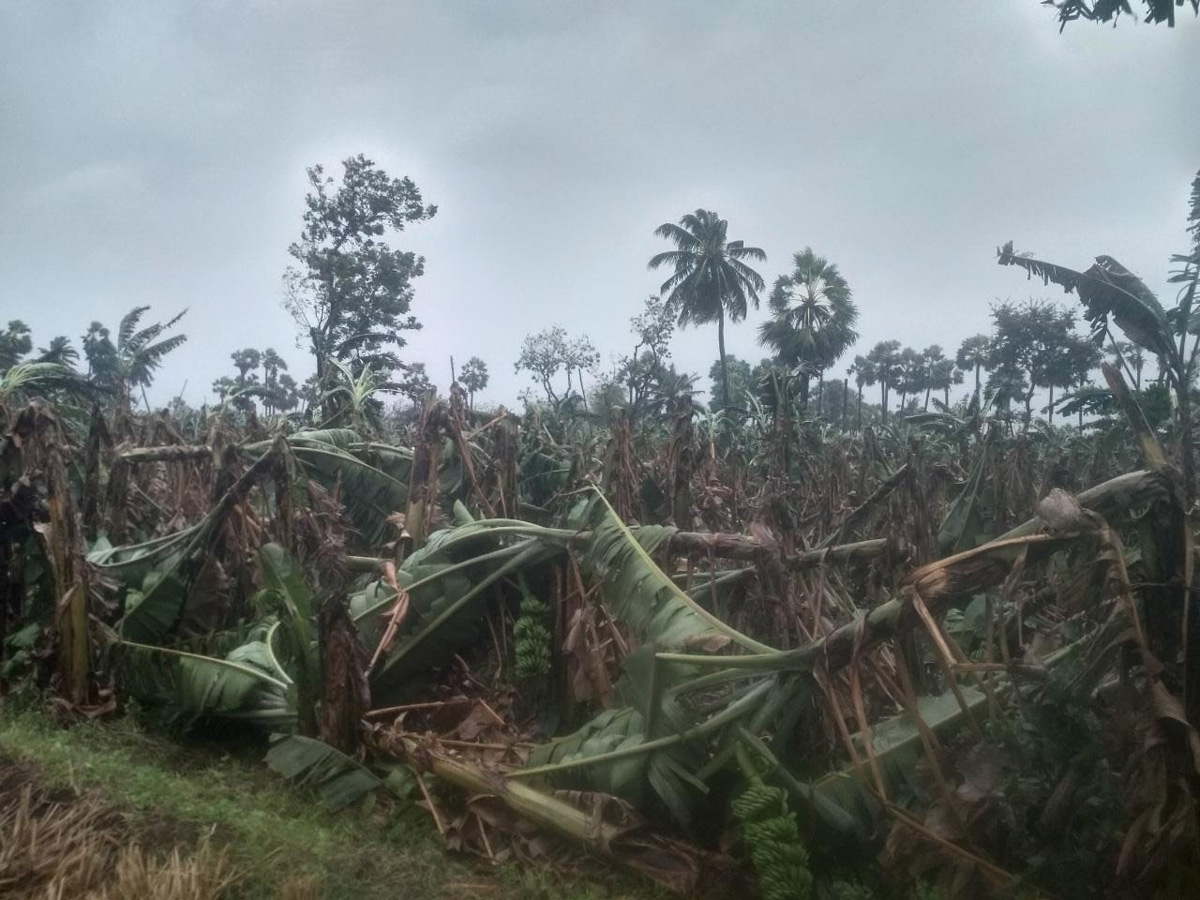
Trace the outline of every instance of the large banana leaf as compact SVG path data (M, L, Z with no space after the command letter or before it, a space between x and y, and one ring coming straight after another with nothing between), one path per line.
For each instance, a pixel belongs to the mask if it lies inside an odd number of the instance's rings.
M392 535L393 529L387 521L388 516L406 508L408 489L406 458L411 463L411 455L398 448L385 448L381 445L363 443L357 433L349 429L328 429L298 433L287 438L287 444L304 475L331 491L336 491L364 546L376 547ZM250 458L257 458L270 449L270 441L244 445L242 452Z
M1166 360L1177 361L1177 352L1167 314L1153 293L1141 280L1112 257L1104 255L1096 257L1096 263L1082 272L1014 252L1011 240L998 251L999 265L1014 265L1026 270L1031 277L1039 277L1047 284L1053 282L1069 293L1075 292L1084 306L1095 333L1102 336L1110 318L1133 342Z
M917 765L923 754L920 729L914 717L905 712L877 724L871 728L872 752L890 801L905 807L922 795L923 789L917 776ZM853 765L819 778L812 787L814 801L834 805L854 819L860 833L870 834L879 820L881 808L871 774L860 773ZM936 734L942 734L961 725L965 714L951 690L942 694L918 699L917 708L922 721ZM968 709L978 713L986 707L987 696L982 692L966 686L960 688ZM861 736L856 734L856 741L865 760ZM864 770L870 771L869 763L864 761Z
M330 428L328 429L314 429L297 432L289 436L288 441L293 448L300 446L332 447L343 450L349 450L355 445L361 443L361 438L357 431L349 428ZM247 446L247 450L255 450L269 446L269 441Z
M270 643L275 629L264 626L258 629L260 637L235 648L222 659L184 651L123 641L119 645L122 656L119 675L123 688L148 708L159 713L172 725L186 730L201 719L212 718L234 719L271 730L288 729L295 723L296 715L289 677L276 659Z
M169 569L175 557L182 555L203 524L199 523L185 529L135 544L114 547L104 538L99 539L88 554L88 561L94 566L128 584L141 584L152 571Z
M555 778L570 785L615 793L643 809L650 795L680 824L689 825L708 788L699 775L713 756L725 754L730 734L709 727L732 713L748 719L768 700L767 684L746 685L753 671L716 672L698 678L694 666L658 660L658 650L716 650L731 644L773 657L774 650L737 632L709 612L673 582L649 555L673 533L673 528L641 526L635 536L599 493L573 510L572 525L587 532L579 539L581 564L593 582L599 584L610 613L633 633L641 647L626 659L614 693L623 706L603 712L576 732L536 749L530 759L531 768L556 767ZM689 708L682 702L683 690L688 682L712 687L720 697L715 715L707 716L708 709ZM647 719L651 722L651 734L644 733ZM738 709L749 697L755 703Z
M794 685L772 678L730 688L713 710L685 710L680 705L675 716L669 708L680 701L674 689L658 692L643 672L626 672L618 686L618 695L626 699L638 691L655 712L649 738L646 734L647 720L636 704L616 707L600 714L576 732L536 748L522 777L548 777L569 787L612 792L652 815L662 811L686 828L694 822L708 795L707 779L732 759L740 738L736 726L748 721L754 730L765 728L794 694ZM694 680L715 687L726 672ZM746 681L746 672L729 673L737 680Z
M265 449L199 522L174 534L140 544L118 548L98 547L88 558L93 565L118 577L126 586L125 609L118 626L122 637L136 643L158 644L179 621L195 580L206 562L215 535L227 516L246 495L274 458L273 445L266 445Z
M600 754L637 746L644 742L644 718L639 711L631 707L615 707L602 712L572 734L533 749L529 763L534 766L555 765L582 761ZM592 766L587 768L589 787L624 798L636 806L641 804L644 798L648 754L624 758L606 766Z
M653 644L660 649L687 649L716 650L733 643L753 652L771 652L772 648L737 632L695 601L655 564L650 554L674 532L672 528L660 526L641 526L635 536L598 491L594 497L580 504L572 513L571 522L574 527L588 529L589 535L582 545L581 564L595 582L600 584L609 609L622 624L631 629L641 643Z
M124 611L119 627L122 637L134 642L151 644L161 642L180 619L192 582L203 564L210 537L226 511L216 506L204 519L192 526L175 533L138 544L115 547L101 547L89 554L88 561L100 570L116 577L125 586Z
M532 537L511 545L502 545L498 537L514 527L501 520L483 520L433 533L424 546L407 558L397 572L397 583L409 594L409 610L395 640L372 673L372 689L376 699L397 695L424 681L431 672L445 665L454 655L486 635L486 603L492 588L504 578L540 564L562 552L560 542ZM351 611L366 643L376 643L383 631L382 624L395 598L394 592L376 582L351 598Z
M357 762L334 748L318 740L297 735L275 735L266 758L268 766L283 777L300 785L313 789L322 800L332 808L339 809L352 804L382 785L381 779Z
M297 568L283 548L276 543L269 543L260 548L258 555L258 565L260 584L264 590L259 600L274 608L289 639L290 649L305 668L307 677L314 681L319 678L319 668L313 624L315 611L312 594Z
M280 624L279 631L281 639L273 648L279 647L279 654L294 673L296 704L300 717L299 730L309 732L315 728L315 717L322 676L319 647L314 625L316 609L313 597L298 568L280 545L269 543L260 548L258 555L259 583L262 589L255 599L257 607L278 617Z

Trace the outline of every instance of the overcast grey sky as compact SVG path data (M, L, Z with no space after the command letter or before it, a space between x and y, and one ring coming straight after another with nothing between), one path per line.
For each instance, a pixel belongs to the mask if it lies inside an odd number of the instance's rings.
M287 247L299 231L307 165L365 152L395 175L410 175L440 212L396 242L427 256L412 310L425 325L406 350L446 389L450 357L483 357L494 375L488 397L509 402L527 382L511 370L523 335L555 322L590 336L608 360L628 345L628 321L664 276L646 270L657 224L703 205L730 220L730 235L765 248L767 281L788 269L791 252L808 244L840 265L861 310L860 353L881 338L954 349L963 337L987 328L990 302L1044 294L1018 271L994 265L994 248L1004 241L1078 267L1106 251L1163 290L1170 252L1183 250L1188 185L1200 164L1200 22L1185 16L1175 30L1123 21L1116 29L1079 23L1060 36L1051 11L1032 0L898 3L518 0L390 2L0 0L0 319L24 318L42 345L59 332L78 338L92 319L113 323L132 305L149 303L163 319L186 306L189 343L171 358L153 394L160 401L182 389L196 403L239 346L276 347L303 377L312 369L278 300ZM684 370L706 372L716 354L715 328L681 333L674 356ZM757 360L753 321L731 330L729 352Z

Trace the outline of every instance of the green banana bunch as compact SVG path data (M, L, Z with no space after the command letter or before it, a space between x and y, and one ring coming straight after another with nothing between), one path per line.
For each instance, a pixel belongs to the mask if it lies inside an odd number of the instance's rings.
M783 789L770 786L756 778L732 804L733 811L740 821L743 839L750 851L764 900L809 900L812 894L812 880L807 853L801 841L797 825L787 806L786 793Z
M515 653L515 672L518 678L531 678L543 676L549 671L551 658L551 635L545 624L550 608L530 592L525 591L519 604L519 614L513 626Z

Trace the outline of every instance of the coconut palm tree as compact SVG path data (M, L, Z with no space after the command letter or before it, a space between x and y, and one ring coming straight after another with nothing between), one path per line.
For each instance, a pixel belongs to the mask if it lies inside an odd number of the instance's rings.
M57 336L52 339L47 347L39 348L39 355L38 362L53 363L72 368L79 359L79 352L71 344L69 339L64 336Z
M649 260L648 267L653 270L668 264L674 272L661 286L661 292L679 311L679 325L684 326L717 322L721 372L726 373L726 356L724 335L725 319L735 322L745 319L751 302L757 309L759 302L758 292L765 288L765 281L744 260L766 261L766 253L759 248L745 246L743 241L729 241L727 237L728 223L713 211L699 209L680 218L679 224L663 223L654 233L672 242L676 249L658 253ZM730 404L727 377L722 377L723 402L726 409Z
M801 403L807 405L809 389L809 371L822 373L836 361L858 337L854 328L858 315L849 286L835 265L806 247L793 255L794 271L777 279L769 299L772 318L760 326L759 342L772 348L778 360L789 367L799 367Z

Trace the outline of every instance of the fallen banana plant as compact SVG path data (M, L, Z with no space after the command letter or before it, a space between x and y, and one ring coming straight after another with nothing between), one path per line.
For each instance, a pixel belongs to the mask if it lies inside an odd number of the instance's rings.
M468 794L496 797L520 817L551 833L573 842L663 886L682 896L697 896L702 890L716 894L736 882L729 859L664 836L645 826L629 827L605 822L601 806L595 804L590 813L565 800L495 772L489 772L460 759L455 759L434 742L422 743L407 740L396 746L383 734L384 750L420 770L429 772L444 783Z

